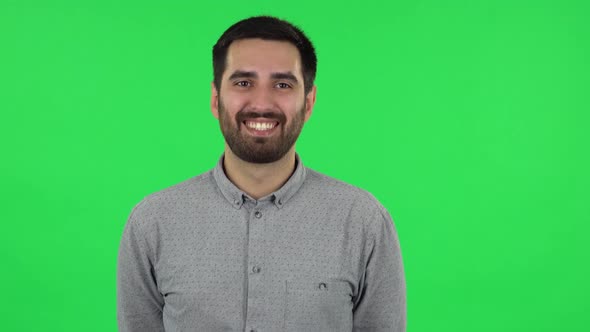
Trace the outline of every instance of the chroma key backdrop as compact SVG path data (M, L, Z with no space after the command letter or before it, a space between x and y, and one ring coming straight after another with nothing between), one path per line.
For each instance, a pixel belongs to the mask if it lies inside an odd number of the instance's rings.
M590 7L587 1L504 0L492 1L238 1L53 1L3 0L0 4L0 70L1 214L0 249L2 256L0 323L2 331L116 331L116 262L120 236L132 207L143 197L212 169L223 151L223 138L208 105L212 78L211 48L222 32L233 23L248 16L267 14L290 20L307 31L318 51L317 104L296 147L305 165L372 192L390 211L400 238L407 282L409 332L447 331L452 332L588 331L590 324L590 192Z

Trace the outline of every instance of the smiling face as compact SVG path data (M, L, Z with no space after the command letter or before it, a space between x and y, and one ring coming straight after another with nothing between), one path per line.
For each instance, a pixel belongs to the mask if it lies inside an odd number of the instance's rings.
M300 133L304 123L308 120L315 102L315 86L305 96L299 51L295 46L288 42L257 39L241 39L233 42L228 49L225 70L223 74L219 92L212 83L211 107L213 115L219 120L221 129L226 141L227 145L236 156L245 161L253 163L270 163L280 159L290 152L294 152L294 145Z

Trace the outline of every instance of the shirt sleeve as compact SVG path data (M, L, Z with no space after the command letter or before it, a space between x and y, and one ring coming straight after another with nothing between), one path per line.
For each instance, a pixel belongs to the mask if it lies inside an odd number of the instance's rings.
M158 289L154 274L153 257L136 218L137 211L140 203L133 209L124 229L119 249L117 268L117 317L119 332L149 332L164 331L162 316L164 300Z
M358 332L365 331L378 332L376 331L401 332L406 331L406 286L399 240L391 217L384 207L379 206L379 211L376 215L374 220L370 220L370 224L374 225L369 233L369 242L367 260L364 274L361 279L359 295L354 302L353 313L353 331Z

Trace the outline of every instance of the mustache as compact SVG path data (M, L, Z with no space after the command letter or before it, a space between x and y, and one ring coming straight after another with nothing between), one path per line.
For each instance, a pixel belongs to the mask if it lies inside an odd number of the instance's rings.
M236 120L238 124L248 119L258 118L262 118L273 119L283 124L286 122L286 117L283 113L275 112L263 112L245 111L241 111L236 114Z

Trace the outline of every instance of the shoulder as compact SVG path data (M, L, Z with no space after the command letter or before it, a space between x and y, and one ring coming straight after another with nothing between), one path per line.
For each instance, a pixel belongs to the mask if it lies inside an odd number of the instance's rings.
M305 185L305 195L313 197L311 201L316 200L324 203L317 203L316 207L329 211L343 217L343 220L352 227L358 228L361 235L369 240L365 243L370 246L379 238L388 234L393 234L396 232L393 220L389 212L384 206L373 194L366 190L310 169L307 169L307 173ZM312 206L315 204L307 204Z
M212 171L209 171L158 191L150 194L146 196L134 206L129 217L129 222L137 223L140 228L147 227L151 224L155 223L159 220L165 219L169 215L175 213L182 213L183 210L200 201L212 196L211 193L217 190L213 180Z
M309 168L306 168L307 174L306 183L307 195L315 196L319 200L330 202L345 208L351 209L351 212L361 214L365 216L379 217L380 216L390 218L387 210L373 194L364 189L335 178L329 176Z

